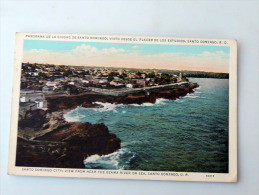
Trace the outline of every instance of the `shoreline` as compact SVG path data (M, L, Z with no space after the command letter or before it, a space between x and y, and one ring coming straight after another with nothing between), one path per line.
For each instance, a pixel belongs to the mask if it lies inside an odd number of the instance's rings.
M164 99L175 100L188 94L189 93L193 93L195 88L200 86L196 83L188 83L188 86L183 86L175 88L168 88L161 90L153 91L147 95L143 92L122 96L116 96L106 95L90 92L83 93L76 95L54 95L46 97L47 103L47 110L37 110L27 111L25 118L19 120L17 147L16 166L39 167L77 168L85 168L83 160L92 155L105 155L110 154L121 149L121 141L115 134L111 133L105 124L95 124L75 122L69 122L64 119L64 114L79 106L87 108L100 108L103 107L95 102L131 105L132 104L155 103L157 99L162 98Z
M196 83L189 83L188 86L182 86L175 88L168 88L151 91L148 95L144 91L140 91L139 93L120 96L106 95L94 92L88 92L82 93L75 95L55 95L45 96L48 103L47 106L49 112L52 112L64 110L70 110L74 109L79 106L87 108L98 108L98 105L94 104L94 102L112 103L119 104L134 104L151 103L155 103L156 99L161 98L172 100L175 100L188 94L189 93L193 93L195 88L200 86Z

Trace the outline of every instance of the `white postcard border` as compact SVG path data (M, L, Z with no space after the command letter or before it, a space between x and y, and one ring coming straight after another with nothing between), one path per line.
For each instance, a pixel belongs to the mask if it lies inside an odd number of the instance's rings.
M16 33L15 58L13 80L13 87L12 91L13 95L12 100L11 125L9 149L9 155L8 174L13 175L41 176L64 177L97 178L122 179L156 180L187 181L220 182L237 182L237 44L236 40L220 39L183 38L130 36L92 35L68 34L29 33ZM77 41L84 42L101 42L124 43L147 44L161 44L184 45L199 45L230 46L229 78L229 173L207 173L185 172L141 171L117 170L80 169L73 169L33 167L16 167L15 165L18 124L19 98L20 90L20 84L21 66L23 55L23 43L24 39L39 40ZM90 39L90 37L99 37L100 39L94 40ZM77 37L85 37L85 39L80 39ZM160 40L167 40L164 42L158 41ZM113 38L115 40L109 40L109 38ZM149 41L146 39L151 39L154 41Z

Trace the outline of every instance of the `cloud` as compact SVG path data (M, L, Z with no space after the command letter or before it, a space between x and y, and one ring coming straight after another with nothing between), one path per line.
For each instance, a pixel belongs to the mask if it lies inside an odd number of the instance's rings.
M107 55L112 54L116 54L125 52L125 50L123 49L118 49L111 47L113 48L106 48L99 50L95 47L93 47L91 46L86 44L82 44L82 45L76 47L75 49L71 50L72 53L76 55L81 55L98 54L100 55L105 54Z
M205 57L220 58L229 58L229 54L222 51L217 51L213 53L214 52L210 52L206 51L202 53L197 55L197 56L201 57Z
M229 58L229 54L222 51L212 52L206 51L202 53L194 55L190 55L185 53L170 53L148 54L144 55L133 51L129 52L124 49L110 48L99 49L86 44L81 45L76 47L76 48L69 51L58 52L40 49L40 50L35 49L27 51L24 51L24 55L23 62L40 63L58 64L67 65L75 65L115 67L140 68L172 69L179 70L211 71L212 72L228 72Z
M141 47L136 45L131 47L134 49L140 48Z

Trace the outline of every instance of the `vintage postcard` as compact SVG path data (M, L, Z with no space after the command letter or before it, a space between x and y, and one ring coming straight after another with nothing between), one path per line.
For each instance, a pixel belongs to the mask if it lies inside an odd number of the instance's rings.
M8 174L16 175L70 177L186 181L225 182L236 182L237 178L237 44L235 40L161 37L60 34L26 33L16 33L16 40L12 108Z

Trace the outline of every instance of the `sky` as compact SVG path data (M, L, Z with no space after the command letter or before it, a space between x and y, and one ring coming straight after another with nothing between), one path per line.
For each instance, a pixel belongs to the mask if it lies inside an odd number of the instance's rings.
M229 46L208 46L186 45L174 45L152 44L113 43L84 42L62 41L36 40L24 40L24 49L23 62L38 63L43 63L61 65L70 65L112 67L134 68L153 69L185 70L197 71L220 72L228 73L229 61Z

